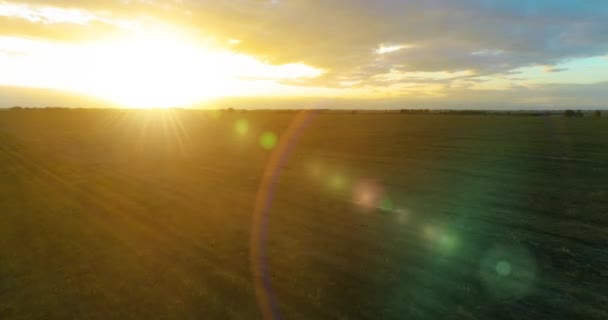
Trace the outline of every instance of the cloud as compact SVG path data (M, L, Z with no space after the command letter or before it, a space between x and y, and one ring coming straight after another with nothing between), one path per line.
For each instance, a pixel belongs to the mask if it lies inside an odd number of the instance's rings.
M416 44L415 48L408 50L397 50L386 62L391 64L406 63L410 71L461 70L475 68L493 71L534 64L552 64L567 58L605 54L608 50L608 26L604 20L608 15L608 5L603 1L573 1L563 0L511 1L469 0L458 1L438 0L414 0L410 1L384 0L373 1L355 0L347 2L336 0L320 1L298 0L267 1L261 0L219 1L199 0L163 1L145 0L88 2L64 0L33 1L23 6L34 13L28 13L44 20L45 5L64 7L55 11L65 18L95 20L89 10L108 11L135 16L146 14L159 16L193 26L217 36L240 40L239 50L263 56L270 60L283 63L302 62L325 68L339 69L351 68L375 61L374 50L387 43L398 44Z
M68 23L56 23L50 24L36 23L32 23L26 20L16 19L8 17L4 17L0 16L0 23L3 27L0 31L0 36L18 37L67 42L77 42L85 40L90 40L91 33L101 37L107 37L120 34L123 30L120 26L95 21L76 27Z
M222 1L183 1L184 5L192 8L199 26L243 41L239 49L280 62L304 62L340 73L376 63L411 71L445 71L474 69L484 73L497 73L535 64L552 65L566 59L604 54L608 51L608 26L605 22L608 4L601 1L589 1L581 5L579 1L493 1L481 0L449 1L445 0L405 1L388 0L372 1L357 0L348 2L332 1L285 0L271 6L267 1L240 1L227 3ZM405 43L415 45L412 49L395 51L378 62L373 50L385 43Z
M464 90L484 76L506 76L517 74L518 69L534 66L548 66L546 71L552 73L566 70L554 66L576 59L606 55L608 50L608 3L604 0L512 0L508 1L488 0L353 0L349 1L337 0L314 1L308 0L246 0L230 1L208 0L109 0L104 1L38 0L26 2L30 12L27 19L1 18L7 27L2 32L27 33L50 38L81 38L93 32L114 32L117 24L110 21L135 21L152 17L192 30L202 37L208 36L230 44L230 49L255 56L273 64L301 63L327 71L316 78L284 81L289 84L331 87L362 87L395 85L408 83L432 85L440 84ZM70 15L50 26L41 8L46 6L83 14L86 23ZM410 74L421 73L469 73L461 76L442 79L433 76L381 79L388 74Z
M118 34L133 25L131 21L119 18L107 10L99 11L90 10L77 7L60 7L48 5L41 3L32 3L0 1L0 23L3 27L0 31L0 36L16 36L30 38L37 38L45 40L51 40L77 42L90 39L91 35L101 37Z
M544 71L549 73L553 73L566 71L569 69L567 68L559 68L550 66L546 66L548 67L545 67Z

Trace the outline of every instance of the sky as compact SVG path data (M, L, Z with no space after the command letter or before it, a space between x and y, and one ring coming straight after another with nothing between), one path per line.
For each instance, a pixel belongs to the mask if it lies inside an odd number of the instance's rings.
M112 0L92 1L70 0L0 0L0 107L33 106L101 107L105 106L140 107L220 107L298 108L302 107L371 108L550 109L571 108L608 108L608 0L374 0Z

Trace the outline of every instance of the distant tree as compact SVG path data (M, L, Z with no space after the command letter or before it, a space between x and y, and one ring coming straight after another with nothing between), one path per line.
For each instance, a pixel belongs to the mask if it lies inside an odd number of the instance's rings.
M598 110L594 112L594 116L598 118L600 118L602 116L601 111Z
M581 110L577 110L576 113L576 117L584 117L584 115L582 111Z
M576 115L575 111L571 110L565 110L564 115L566 117L574 117Z
M11 108L9 109L11 110L22 110L23 108L19 106L15 106Z

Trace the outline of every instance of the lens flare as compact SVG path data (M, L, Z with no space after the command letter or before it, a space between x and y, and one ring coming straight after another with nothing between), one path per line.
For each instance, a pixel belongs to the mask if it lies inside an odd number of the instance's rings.
M260 138L260 144L264 149L269 150L273 150L276 145L278 141L277 135L275 133L271 132L265 132Z
M525 247L517 245L498 245L487 252L481 261L480 268L480 275L486 290L496 299L522 298L532 293L535 287L537 275L537 266L533 257Z
M504 261L499 261L496 266L496 272L500 275L505 277L510 275L511 273L511 265L509 262L502 260Z
M402 223L406 223L408 220L410 215L410 211L403 208L399 208L395 209L396 218L397 222Z
M284 134L285 138L280 141L276 149L271 154L265 167L257 194L252 217L252 229L250 235L250 264L255 294L263 319L282 319L277 299L272 289L272 283L270 274L268 253L266 249L268 233L269 213L276 189L276 185L282 172L283 167L302 133L316 115L314 111L302 111L295 116ZM276 136L272 133L273 147L277 142Z
M435 241L437 238L439 234L438 229L432 226L426 226L423 231L425 237L432 241Z
M455 248L457 244L457 239L453 235L446 233L439 238L439 242L440 246L444 251L449 252Z
M383 198L383 189L379 183L375 180L371 179L363 179L356 183L353 189L353 203L360 209L368 212L378 208Z
M247 120L243 119L238 119L235 125L235 128L238 135L243 136L247 134L249 130L249 124Z
M385 197L381 200L380 205L380 209L385 212L392 212L394 209L394 205L392 199L388 197Z
M340 191L344 189L346 186L346 178L342 175L338 173L333 173L329 179L328 183L330 188L336 191Z
M311 161L308 165L308 169L311 175L314 179L317 179L322 177L324 172L324 168L323 164L319 161Z

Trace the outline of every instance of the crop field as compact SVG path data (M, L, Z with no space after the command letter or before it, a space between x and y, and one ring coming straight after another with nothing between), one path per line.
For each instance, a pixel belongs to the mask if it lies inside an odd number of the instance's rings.
M375 114L161 110L43 110L0 110L0 319L505 319L608 319L608 118Z

